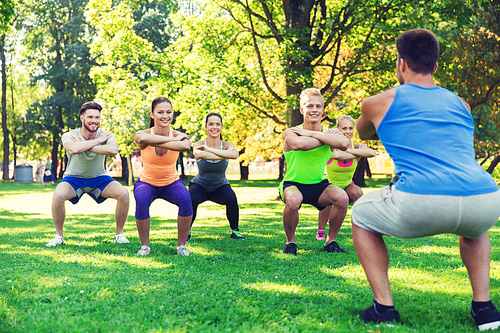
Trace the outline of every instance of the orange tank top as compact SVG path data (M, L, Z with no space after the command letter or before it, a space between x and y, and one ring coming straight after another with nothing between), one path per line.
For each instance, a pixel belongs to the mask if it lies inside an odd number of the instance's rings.
M141 155L143 163L143 169L140 175L140 180L156 187L166 186L179 179L179 176L176 169L176 163L179 155L178 151L167 150L166 154L162 156L157 156L155 147L148 145L141 151ZM154 129L151 127L151 133L154 134ZM173 135L170 128L169 136Z

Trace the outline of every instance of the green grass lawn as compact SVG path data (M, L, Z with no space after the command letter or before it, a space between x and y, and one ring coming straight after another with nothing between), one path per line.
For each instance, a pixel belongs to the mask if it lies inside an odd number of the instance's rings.
M350 209L337 240L348 254L323 253L323 242L316 240L317 212L311 205L301 209L297 238L299 249L297 256L282 255L285 239L281 218L284 205L274 197L259 195L271 189L277 194L277 180L231 181L232 185L239 198L250 193L256 196L240 201L240 227L247 240L229 240L229 225L224 216L224 207L209 203L200 206L199 211L206 214L196 220L192 232L193 238L187 245L190 257L176 256L177 233L175 218L152 217L151 236L151 254L143 258L135 255L140 245L131 208L125 232L131 243L125 245L113 244L114 228L113 209L108 214L94 213L98 205L90 203L87 214L69 214L65 226L65 246L49 249L44 246L55 233L50 215L34 207L33 198L38 197L49 207L52 187L0 182L0 332L333 332L477 332L469 312L472 294L466 271L461 262L457 236L446 235L417 239L386 238L391 258L390 276L396 305L401 315L401 322L394 327L366 325L353 316L371 304L372 295L354 250L351 238ZM500 224L489 230L492 243L491 294L493 301L500 305ZM388 184L389 178L367 180L368 190ZM175 215L176 207L165 202L165 209ZM20 203L14 210L12 202Z

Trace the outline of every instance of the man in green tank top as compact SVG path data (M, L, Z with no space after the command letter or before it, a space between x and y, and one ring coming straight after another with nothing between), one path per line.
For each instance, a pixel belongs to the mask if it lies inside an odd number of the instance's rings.
M335 241L336 235L346 215L348 204L348 196L343 190L323 179L324 170L327 162L332 154L332 149L346 150L350 144L349 140L337 131L330 133L322 127L321 120L324 114L324 101L320 91L314 88L303 90L300 96L300 110L304 120L302 125L288 129L283 132L283 147L285 158L287 162L287 170L283 181L280 185L280 195L285 203L283 215L283 221L287 242L283 253L296 255L297 249L295 237L295 232L299 219L298 211L303 203L312 205L321 210L329 206L334 206L331 214L329 231L326 241L325 252L344 252Z

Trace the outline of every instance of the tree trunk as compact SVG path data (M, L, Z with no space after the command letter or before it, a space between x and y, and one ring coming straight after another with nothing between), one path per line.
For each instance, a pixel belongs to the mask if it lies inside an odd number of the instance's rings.
M2 118L3 144L3 161L2 165L3 175L3 180L9 180L9 153L10 149L9 144L9 131L7 127L6 99L7 82L6 75L5 48L4 50L5 40L5 34L2 34L0 38L0 54L2 82L2 94L1 98Z
M179 152L179 156L177 161L177 165L180 165L181 171L180 179L185 179L188 177L185 174L185 169L183 161L184 156L184 152L180 151L182 152Z
M288 98L286 106L287 122L287 128L293 127L299 125L303 123L303 116L300 111L300 103L299 96L302 90L301 86L295 82L287 79L286 85L286 93ZM302 68L305 66L297 66Z
M57 166L59 147L59 143L55 135L53 135L52 146L51 158L52 164L51 169L52 175L56 175L55 178L57 175Z
M240 167L240 180L248 180L249 174L249 170L248 165L244 166L242 161L239 163Z
M68 163L68 158L66 153L64 153L63 158L61 162L61 168L60 172L59 177L62 178L65 171L67 167Z
M492 174L492 173L497 165L500 161L500 155L497 155L491 163L487 170L488 173Z
M12 133L11 131L11 135L13 146L13 162L14 168L13 173L14 171L12 179L15 179L15 169L17 165L17 141L16 137L12 135Z
M127 167L128 175L127 182L127 186L130 186L134 184L133 167L132 168L131 154L127 154L127 158L126 156L127 162Z
M13 146L12 148L13 154L13 167L14 165L13 175L12 179L15 179L15 169L17 165L17 139L15 133L16 128L14 127L13 126L13 131L10 131L10 134ZM10 76L11 82L10 86L11 100L11 104L12 110L15 110L14 95L14 91L13 87L14 85L12 75Z
M128 184L129 176L128 159L122 155L120 155L122 168L122 173L121 180L125 182L125 185L130 185Z
M279 160L279 176L278 180L282 180L284 179L285 169L285 160L284 155L282 155Z

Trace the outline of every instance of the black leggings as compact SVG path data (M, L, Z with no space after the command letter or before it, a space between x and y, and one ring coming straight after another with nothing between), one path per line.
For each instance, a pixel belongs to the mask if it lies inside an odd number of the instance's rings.
M200 185L191 182L189 185L189 191L191 195L191 199L193 208L193 216L191 226L196 218L198 205L208 200L212 201L218 204L226 206L226 215L230 225L230 228L234 230L238 229L239 215L239 209L236 195L228 183L218 188L212 192L208 192Z

